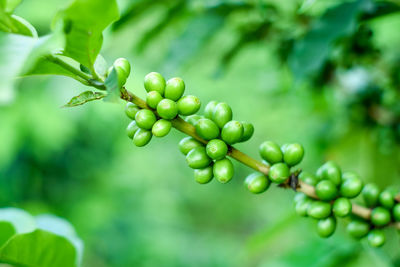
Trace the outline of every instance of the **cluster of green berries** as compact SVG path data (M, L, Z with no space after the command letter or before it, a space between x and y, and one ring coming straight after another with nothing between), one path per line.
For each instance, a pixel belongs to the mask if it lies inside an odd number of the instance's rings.
M279 145L271 141L265 141L260 145L259 150L260 155L263 159L264 163L270 167L268 175L265 175L261 173L252 173L245 179L244 184L249 191L256 194L261 193L267 190L272 182L277 184L281 184L287 181L291 174L290 168L300 163L304 156L304 149L302 145L296 143L294 144L285 144L280 147Z
M166 82L164 78L160 73L152 72L145 76L144 83L145 90L147 91L146 100L149 109L141 109L136 105L132 103L127 103L125 110L127 116L133 120L127 127L127 135L132 138L135 145L140 147L144 146L150 142L153 135L157 137L164 137L169 133L172 127L171 120L175 119L178 115L191 115L197 112L200 108L200 101L197 97L189 95L183 96L185 89L185 82L180 78L172 78Z
M316 175L306 172L302 172L299 177L303 182L315 187L315 193L319 200L308 197L302 193L295 194L295 208L297 213L301 216L307 216L317 220L317 233L322 237L329 237L336 231L336 217L346 217L350 218L350 222L347 226L347 231L353 237L359 239L366 237L370 245L376 247L382 246L385 242L385 236L382 228L394 221L400 221L400 204L396 204L395 198L396 190L386 190L381 193L376 185L368 184L364 186L362 181L359 176L354 173L348 172L343 173L336 163L329 161L323 165L317 170ZM359 196L361 194L367 206L373 208L370 221L363 220L352 215L352 204L350 200Z
M254 132L254 128L252 124L247 122L232 120L233 114L231 107L227 103L214 101L210 101L206 106L204 110L204 115L193 115L186 117L186 121L194 126L197 135L206 141L206 145L198 141L191 137L186 137L179 142L180 151L185 155L188 166L194 169L195 180L202 184L210 182L215 177L220 183L227 183L233 178L234 172L234 168L232 162L227 157L231 145L240 142L248 141L252 136Z

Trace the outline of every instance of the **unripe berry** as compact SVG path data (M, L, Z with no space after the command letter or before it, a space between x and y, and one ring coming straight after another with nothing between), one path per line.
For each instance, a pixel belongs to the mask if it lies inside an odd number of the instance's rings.
M254 132L254 126L250 123L243 121L241 123L243 126L243 135L240 141L240 142L244 142L247 141L253 136Z
M155 91L151 91L147 93L146 97L146 101L147 105L153 109L156 109L160 101L164 99L163 98L160 94L159 92Z
M299 178L302 181L307 184L314 186L318 183L318 179L312 174L304 171L300 173Z
M196 169L202 169L207 167L212 163L211 159L207 156L206 151L204 147L197 147L193 149L186 155L186 159L187 163L191 168Z
M206 150L207 154L211 159L215 160L219 160L224 159L228 151L228 148L225 142L219 139L214 139L209 141L206 147Z
M341 185L340 186L340 194L345 197L349 198L353 198L359 195L362 190L363 186L363 182L362 181L356 174L350 173L344 173L343 176L343 181Z
M120 68L117 68L113 67L116 73L117 77L118 87L121 88L124 86L127 80L127 76L124 70Z
M388 224L391 220L391 216L390 212L386 209L382 207L377 207L373 209L371 213L371 221L374 225L379 226L384 226Z
M208 119L199 119L195 127L197 134L201 137L206 140L216 139L219 135L220 132L218 127L212 120Z
M132 121L127 127L126 132L129 138L132 139L137 130L139 130L139 128L136 123L136 121Z
M144 86L147 92L153 91L157 91L158 92L163 96L164 94L166 83L164 78L160 73L154 72L150 72L152 73L147 74L144 79Z
M196 115L191 115L186 117L185 120L185 121L194 126L197 124L198 120L202 119L203 117L199 115L198 115L194 114Z
M400 203L399 203L395 205L393 209L393 217L395 220L396 221L400 221Z
M125 112L128 117L133 120L135 119L136 112L137 113L140 109L139 107L131 102L128 102L125 107Z
M248 190L253 193L258 194L263 192L267 190L270 185L271 182L269 180L264 174L260 173L253 173L249 175L248 175L245 180L244 183Z
M194 176L196 181L201 184L205 184L210 182L213 178L213 168L212 166L208 166L208 167L201 169L195 169L194 172Z
M317 195L321 200L328 201L332 200L336 198L338 193L336 186L331 180L322 180L317 185L316 184L315 191Z
M368 242L370 246L375 247L379 247L383 246L386 241L386 238L384 233L383 230L379 229L374 229L370 231L368 235Z
M198 97L190 95L182 97L177 103L178 109L179 114L185 116L191 115L196 113L200 108L201 107L201 103Z
M305 199L300 200L297 202L296 203L295 209L296 213L300 216L305 217L307 216L307 212L308 208L312 201L312 200L308 198L303 198Z
M313 218L318 219L323 219L328 217L331 213L331 206L329 203L321 201L313 201L309 206L307 210L307 215Z
M285 148L283 152L283 156L284 162L290 166L294 166L300 163L304 156L304 149L302 145L298 144L288 144Z
M232 162L228 159L226 158L221 160L215 161L215 162L213 166L213 172L214 176L218 181L222 183L226 183L230 181L232 178L234 174L234 170Z
M275 142L270 141L266 141L262 143L259 148L259 152L262 158L271 164L282 162L283 158L283 154L280 148Z
M317 231L318 235L324 238L330 237L335 231L336 229L336 219L333 217L327 217L329 218L319 220L317 224Z
M368 207L373 207L377 205L378 204L380 191L377 185L373 184L366 184L363 189L362 191L362 195L365 202Z
M152 135L150 131L146 130L141 128L134 134L133 141L136 146L141 147L142 147L148 144L152 138Z
M203 145L203 144L192 137L184 137L179 143L179 148L182 154L186 155L194 148L198 147L202 147Z
M344 217L349 215L350 214L351 214L352 209L352 205L349 199L343 197L335 200L334 204L332 209L334 214L339 217Z
M173 101L169 99L164 99L160 101L157 106L157 112L160 117L164 119L170 120L174 119L177 115L178 113L178 109L177 104Z
M321 180L331 180L336 186L340 185L341 181L341 171L337 164L331 161L328 161L317 170L317 178Z
M221 138L227 143L231 145L236 143L240 141L243 135L243 130L244 132L243 126L240 122L232 120L232 121L227 122L224 126L221 131Z
M222 102L223 103L218 103L215 107L213 111L212 118L212 120L216 123L219 128L223 128L226 123L232 120L232 110L230 106L226 103Z
M119 58L114 62L113 66L122 70L125 72L125 76L128 77L130 74L131 70L131 66L128 60L124 58Z
M387 190L387 189L380 193L379 198L379 203L384 207L388 209L392 209L395 204L394 194L389 190Z
M350 236L354 237L352 238L360 239L367 235L369 231L370 227L370 226L367 222L359 220L353 220L348 224L346 229Z
M288 166L284 163L277 163L273 165L272 165L269 171L269 177L272 182L277 183L279 184L285 182L287 178L288 179L290 175L290 171Z
M213 112L215 108L218 103L217 101L210 101L206 106L204 112L204 116L209 119L212 119Z
M167 81L164 94L165 98L172 99L170 100L176 101L180 99L184 93L185 89L185 85L184 81L180 78L176 77L177 78L172 78Z
M170 121L162 119L156 121L152 128L152 134L157 137L163 137L167 135L170 131L172 127L172 125Z
M147 109L142 109L136 113L135 118L136 121L138 126L143 129L148 130L150 130L156 121L157 120L155 114L151 111Z

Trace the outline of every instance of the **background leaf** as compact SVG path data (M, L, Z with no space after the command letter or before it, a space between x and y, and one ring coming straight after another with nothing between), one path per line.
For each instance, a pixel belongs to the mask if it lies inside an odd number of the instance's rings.
M12 13L17 6L23 1L21 0L0 0L0 8L4 10L8 13Z
M5 221L0 221L0 247L3 246L4 243L14 235L16 234L16 231L12 223Z

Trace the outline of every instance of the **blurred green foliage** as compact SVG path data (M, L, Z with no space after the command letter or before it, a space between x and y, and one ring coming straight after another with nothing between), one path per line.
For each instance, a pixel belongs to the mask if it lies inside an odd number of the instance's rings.
M18 81L14 101L0 107L0 196L2 206L18 206L36 214L46 212L54 213L70 220L85 243L84 266L392 266L399 266L398 237L393 233L383 249L370 249L362 243L351 240L339 229L338 234L327 240L322 240L316 236L313 223L296 216L292 204L293 193L274 188L262 195L251 195L241 185L249 170L239 164L235 165L237 171L233 181L225 185L214 183L203 186L196 184L176 145L183 134L175 132L161 141L156 139L146 148L136 148L124 134L128 120L124 117L123 104L92 102L76 108L59 108L87 88L67 78L34 77ZM255 125L255 137L245 145L237 147L256 157L258 145L265 140L274 140L281 143L300 142L307 148L303 168L314 171L325 159L335 160L346 170L356 171L367 181L373 181L381 186L399 185L400 170L399 125L399 74L398 65L400 15L396 2L366 1L345 2L329 1L136 1L120 0L122 19L106 31L102 54L109 63L118 57L127 57L132 62L133 72L126 87L144 97L143 78L149 71L160 71L168 77L181 76L187 84L187 91L199 96L203 103L213 99L228 102L233 108L235 118L250 121ZM23 1L15 13L29 21L38 29L39 36L49 33L52 19L59 8L69 2L61 0Z

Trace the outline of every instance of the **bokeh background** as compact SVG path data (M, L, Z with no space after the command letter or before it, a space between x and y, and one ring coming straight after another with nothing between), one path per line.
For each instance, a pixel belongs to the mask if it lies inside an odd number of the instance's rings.
M340 222L337 233L325 241L315 234L315 221L296 216L293 205L294 192L273 187L262 195L251 195L242 185L244 179L252 170L235 163L236 173L232 182L223 185L215 181L206 185L197 185L177 146L183 135L175 131L166 138L153 140L146 148L136 148L124 132L129 121L124 114L124 104L93 102L77 108L60 108L72 97L83 91L85 87L70 79L61 77L34 77L19 80L15 100L0 107L0 206L13 206L25 209L34 214L49 212L68 219L74 225L85 244L84 266L347 266L400 266L399 240L393 229L387 229L388 242L382 249L372 249L364 242L353 241L345 233L345 221ZM255 136L249 141L236 147L258 158L258 145L265 140L273 140L279 143L300 142L306 147L306 156L301 168L314 171L326 160L335 160L347 171L357 171L366 182L374 182L381 186L399 185L400 171L400 104L399 100L400 62L400 8L398 1L326 1L308 0L276 1L180 0L127 1L120 0L122 18L105 32L103 55L110 64L118 57L126 57L132 62L133 72L126 87L143 98L143 78L149 71L159 71L168 78L178 76L185 80L188 93L199 96L203 104L211 100L225 101L231 105L236 119L251 121L255 126ZM35 25L41 36L50 32L51 21L59 8L68 4L66 0L36 0L24 2L15 12Z

